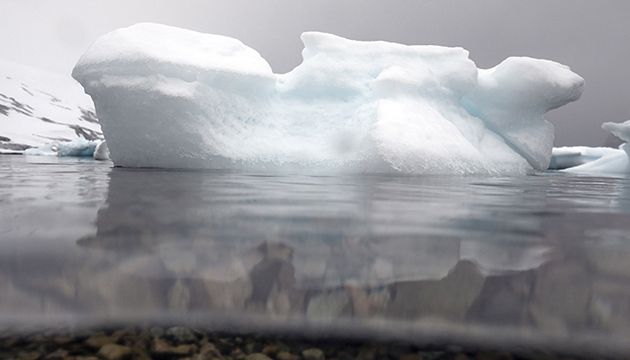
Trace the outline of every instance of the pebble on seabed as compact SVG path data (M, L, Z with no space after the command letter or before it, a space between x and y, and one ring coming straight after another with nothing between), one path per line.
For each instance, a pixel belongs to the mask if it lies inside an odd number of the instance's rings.
M260 335L233 335L215 332L206 332L179 326L166 329L157 327L143 328L128 327L114 331L83 331L75 333L66 331L14 332L0 333L0 359L47 360L123 360L140 359L223 360L417 360L523 360L588 359L588 357L575 357L569 358L547 353L514 353L491 351L469 352L452 348L437 349L422 349L406 343L348 342L329 340L325 341L291 337L279 337Z

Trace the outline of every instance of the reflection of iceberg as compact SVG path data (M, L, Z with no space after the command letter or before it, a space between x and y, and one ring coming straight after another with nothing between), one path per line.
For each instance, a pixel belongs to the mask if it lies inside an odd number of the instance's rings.
M504 187L481 187L471 184L475 177L363 177L253 176L232 172L150 171L102 167L104 176L110 176L108 189L97 187L97 200L84 189L77 195L85 197L75 211L28 211L28 220L20 216L14 227L6 227L20 245L30 250L14 258L13 250L4 252L0 282L7 303L19 302L32 307L29 296L46 299L31 312L86 314L115 318L131 313L142 317L194 311L237 314L249 312L316 318L358 317L401 314L392 307L404 300L403 291L396 293L399 284L415 284L410 289L440 288L439 296L426 299L424 311L416 307L413 314L442 316L460 320L486 279L537 267L545 259L538 253L543 243L537 232L541 225L537 217L514 220L488 210L496 203L479 205L470 190L500 194L504 202L521 203L523 194ZM454 307L438 308L439 297L454 296L458 283L469 278L462 275L462 269L477 281L455 318L451 316ZM49 229L36 249L41 255L35 254L23 238L34 238L32 216L38 216L38 227ZM538 202L546 199L528 191L525 198ZM499 230L492 224L512 221L512 227ZM83 219L84 229L72 226L75 219ZM106 202L95 215L95 208L106 195ZM82 186L94 186L88 178L80 180ZM45 226L46 219L55 220L56 227ZM5 241L3 250L17 246ZM413 301L413 291L405 294Z
M503 244L476 240L478 241L462 241L460 252L460 259L464 259L472 261L480 267L480 271L497 274L510 270L513 271L520 271L538 268L538 267L549 259L546 255L550 250L550 246L540 245L536 246L532 245L523 246L522 244Z
M222 173L203 176L195 172L178 172L162 171L152 174L152 181L147 182L144 171L112 169L107 205L99 211L97 222L98 231L95 238L82 240L81 244L131 254L154 252L161 254L168 250L170 265L180 255L182 263L192 268L182 273L195 277L202 271L206 276L211 273L210 268L251 270L253 265L252 250L267 242L281 242L291 249L297 285L310 288L335 287L350 281L360 285L383 285L394 281L442 278L460 259L468 259L479 264L484 272L497 273L508 270L523 270L537 267L543 262L545 247L540 244L538 219L520 219L506 224L519 232L497 239L495 223L502 217L495 215L485 221L483 209L462 207L458 194L446 194L441 198L422 197L422 201L408 202L407 207L392 209L382 196L398 189L389 185L387 178L377 181L358 180L355 187L335 183L334 178L302 177L259 178ZM419 191L443 184L439 179L426 179ZM249 200L243 203L225 202L229 193L230 198L244 196ZM445 219L450 222L449 230L432 229ZM329 198L334 198L344 212L329 208ZM451 179L466 187L466 179ZM478 221L467 221L471 216ZM454 220L460 229L453 226Z
M625 214L557 211L558 201L554 193L571 187L566 177L558 174L511 178L433 176L413 177L369 176L354 177L254 176L231 172L139 170L114 168L107 171L110 179L106 202L97 213L95 234L63 246L57 242L39 242L40 255L4 251L0 267L0 302L12 308L32 314L65 314L93 316L104 321L122 319L161 320L220 316L248 321L257 313L265 324L272 320L282 325L309 320L328 321L332 327L358 317L388 327L432 325L438 323L477 329L477 325L504 325L557 334L578 334L585 329L627 329L626 303L630 296L626 286L630 263L623 258L629 251L618 243L627 241ZM560 202L569 201L568 209L579 209L570 196L560 196ZM601 239L611 242L606 248L593 241ZM594 224L604 230L585 234ZM554 187L542 186L547 181L558 181ZM592 188L581 184L581 192ZM514 187L515 178L524 183Z
M115 165L131 167L298 169L333 169L351 171L430 173L522 173L532 169L543 170L548 167L553 139L553 126L542 117L545 112L580 98L584 81L565 66L549 61L526 58L509 58L493 69L479 71L463 49L432 46L411 46L382 42L359 42L321 33L306 33L301 36L305 46L302 64L287 74L273 74L268 64L257 52L234 39L153 24L140 24L102 36L83 56L72 73L93 98Z
M144 312L169 311L196 311L238 314L248 312L327 319L384 315L395 317L405 313L421 317L432 315L462 321L479 296L491 290L483 288L486 278L501 278L506 271L513 274L538 267L545 259L540 239L531 236L541 226L539 221L518 221L524 235L497 241L494 227L484 231L485 221L467 222L458 220L476 213L475 218L484 218L484 209L463 209L458 194L443 193L438 199L422 191L444 184L440 179L407 179L424 185L406 189L413 192L400 194L401 184L389 184L390 178L361 179L349 187L347 182L337 183L335 177L254 177L224 173L153 171L149 182L144 170L112 169L107 203L98 213L96 235L77 242L89 257L78 281L80 300L118 315L142 307ZM449 234L427 228L427 224L435 225L449 218L460 222L461 230ZM421 304L412 302L416 289L439 289ZM388 204L394 196L415 198L400 209L391 209ZM444 298L461 295L470 289L461 302L448 302ZM422 214L422 223L416 216L405 218L399 214ZM450 178L465 188L467 179ZM128 306L115 299L129 297L132 301ZM333 197L339 206L330 209L330 201ZM392 217L403 223L393 225L388 218ZM456 205L461 211L452 211Z

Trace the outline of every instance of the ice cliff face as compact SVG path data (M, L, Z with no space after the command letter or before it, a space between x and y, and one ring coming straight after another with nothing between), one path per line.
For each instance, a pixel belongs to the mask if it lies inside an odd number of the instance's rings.
M257 52L234 39L154 24L139 24L101 36L84 54L72 73L92 97L115 165L134 167L284 169L304 170L471 174L523 173L533 169L545 170L550 162L554 127L543 118L543 113L580 98L584 81L567 67L550 61L511 57L493 69L479 71L464 49L433 46L412 46L383 42L358 42L323 33L303 33L303 63L287 74L274 74L265 60Z
M20 153L29 148L41 146L52 141L67 141L79 139L94 140L103 138L91 99L83 93L80 85L70 77L42 71L6 61L0 60L0 153Z

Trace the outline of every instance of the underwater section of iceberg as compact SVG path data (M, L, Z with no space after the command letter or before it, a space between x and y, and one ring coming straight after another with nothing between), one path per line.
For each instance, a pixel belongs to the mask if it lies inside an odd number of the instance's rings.
M527 58L509 58L493 69L479 71L464 49L433 46L409 46L381 41L367 42L349 40L329 34L310 32L303 34L303 63L287 74L274 74L266 61L255 51L235 39L154 24L145 23L114 31L98 39L79 60L72 74L92 97L115 165L130 167L195 168L364 172L440 173L445 174L506 174L548 169L554 134L553 126L543 118L544 113L579 98L585 81L565 66L554 62Z

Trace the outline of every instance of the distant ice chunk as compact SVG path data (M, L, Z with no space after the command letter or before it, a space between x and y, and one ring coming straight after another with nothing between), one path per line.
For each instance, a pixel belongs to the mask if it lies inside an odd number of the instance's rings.
M561 170L567 172L604 175L607 174L621 174L630 172L630 170L627 153L622 149L617 150L613 149L614 151L594 161L577 166ZM621 148L626 148L627 144L623 144Z
M67 157L71 156L76 157L93 157L98 160L106 160L105 156L107 155L107 145L101 146L106 142L99 140L87 140L83 138L79 138L71 141L54 141L37 148L32 148L24 150L24 155L33 156L52 156Z
M630 143L630 120L629 120L622 123L618 123L608 122L602 124L602 129L606 130L610 132L614 135L623 140Z
M58 156L57 149L58 142L51 142L36 148L29 148L23 151L24 155L33 156Z
M552 156L549 168L551 170L560 170L578 166L595 161L603 157L618 154L620 150L612 148L604 147L569 146L571 147L565 147L553 148L552 152Z
M312 32L303 33L303 63L287 74L274 74L265 60L254 50L232 38L198 33L162 25L145 23L112 32L100 38L89 48L76 65L73 75L92 97L114 163L119 166L136 167L257 169L273 170L477 174L523 173L547 168L551 155L553 128L543 117L544 112L580 98L584 81L565 66L549 61L526 58L510 58L493 69L479 71L464 49L435 46L410 46L380 41L369 42L355 41L328 34Z
M630 173L630 148L626 142L617 149L595 148L574 148L584 153L583 160L588 160L588 156L596 158L591 161L587 161L577 166L567 168L562 171L578 173L601 174L613 174ZM601 125L603 129L609 131L616 136L625 141L630 141L630 120L623 123L618 123L608 122ZM598 157L595 155L602 155Z

